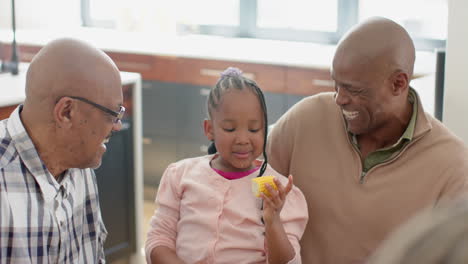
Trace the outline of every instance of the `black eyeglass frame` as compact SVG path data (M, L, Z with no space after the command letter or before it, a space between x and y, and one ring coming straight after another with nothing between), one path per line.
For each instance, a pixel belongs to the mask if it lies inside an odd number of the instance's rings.
M89 104L108 114L109 114L116 118L113 123L117 123L122 120L123 117L126 109L125 108L124 106L120 106L120 108L118 112L112 110L106 107L101 105L82 97L76 96L67 96L67 97L78 100Z

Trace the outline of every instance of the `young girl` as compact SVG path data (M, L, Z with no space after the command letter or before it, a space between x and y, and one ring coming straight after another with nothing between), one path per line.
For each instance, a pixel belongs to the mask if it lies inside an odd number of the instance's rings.
M204 121L205 134L212 143L209 149L209 155L184 160L171 164L165 172L161 180L156 200L159 207L152 218L146 244L147 263L301 263L299 241L304 231L308 218L306 201L300 190L292 184L292 175L288 178L281 176L268 165L265 150L265 143L267 136L267 113L263 94L255 82L242 76L238 69L228 68L221 76L208 98L208 109L209 120ZM251 191L252 178L263 175L274 175L277 190L270 185L266 186L270 196L262 194L258 198ZM257 159L263 153L263 162Z

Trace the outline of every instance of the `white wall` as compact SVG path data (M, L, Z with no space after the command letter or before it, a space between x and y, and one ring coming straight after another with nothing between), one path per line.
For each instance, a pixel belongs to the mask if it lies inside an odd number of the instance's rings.
M468 0L449 0L449 5L447 51L446 55L444 107L443 120L446 125L456 134L468 144L468 52Z
M45 29L50 30L54 29L61 30L65 30L80 26L81 22L80 13L80 0L15 0L16 18L16 25L17 29ZM11 29L11 0L0 0L0 29Z

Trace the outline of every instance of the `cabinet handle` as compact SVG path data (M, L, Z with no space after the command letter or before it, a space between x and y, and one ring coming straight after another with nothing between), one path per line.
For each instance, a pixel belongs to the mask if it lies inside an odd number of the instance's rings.
M119 68L126 68L127 70L130 69L137 72L140 71L144 71L151 70L151 65L144 63L133 62L123 61L115 61L115 64L118 65Z
M148 145L152 144L152 139L148 137L144 137L143 136L142 141L144 145Z
M220 77L221 73L225 70L210 69L206 68L202 68L200 71L200 74L205 76L216 77ZM255 74L246 72L243 72L242 74L243 76L252 80L255 80Z
M200 92L200 95L204 96L208 96L210 92L210 89L205 88L201 88L199 92Z
M335 85L334 81L332 80L319 79L315 79L312 81L313 85L319 86L334 87Z
M199 149L200 149L200 152L205 153L207 153L208 149L208 146L206 145L201 145Z

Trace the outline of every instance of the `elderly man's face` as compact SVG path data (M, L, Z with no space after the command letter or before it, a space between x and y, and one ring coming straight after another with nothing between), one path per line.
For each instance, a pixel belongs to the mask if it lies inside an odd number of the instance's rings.
M390 93L390 85L389 77L384 74L379 74L378 69L367 64L352 64L348 63L340 64L340 58L335 58L332 71L332 77L335 81L335 102L341 109L344 118L347 124L348 131L357 135L372 133L378 129L383 128L390 119L392 112L389 102L392 96Z
M121 121L115 122L116 118L108 113L104 112L99 109L81 101L79 101L81 112L80 117L81 119L79 123L78 130L76 133L77 152L76 159L77 162L76 167L81 168L96 168L101 165L102 157L106 151L106 145L110 138L113 132L121 129ZM103 101L115 101L114 103L106 102L103 105L108 108L116 111L120 108L117 102L122 100L100 100Z
M118 113L123 102L121 83L118 72L111 68L112 74L107 70L101 70L100 74L91 76L88 81L77 84L78 87L86 87L79 96L81 98L73 98L73 102L76 111L72 119L74 124L70 133L70 149L74 152L70 157L72 160L70 166L77 168L96 168L101 165L102 157L106 151L106 145L112 133L121 129L122 125L120 121L116 122L116 118L115 114ZM106 76L106 78L100 78L100 76Z

